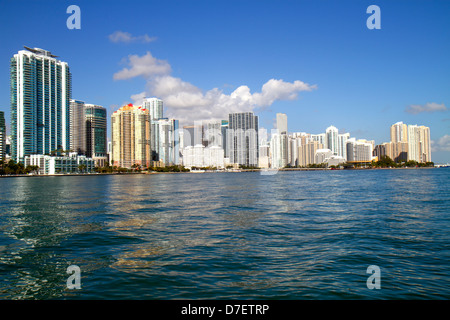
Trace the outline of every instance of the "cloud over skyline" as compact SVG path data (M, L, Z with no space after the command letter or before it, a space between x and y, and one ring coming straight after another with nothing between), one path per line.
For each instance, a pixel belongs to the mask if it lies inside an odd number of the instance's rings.
M450 151L450 135L447 134L443 136L436 141L434 140L431 141L432 152L445 151Z
M427 103L424 105L410 105L406 107L405 111L408 113L413 114L417 114L425 112L430 113L432 112L447 111L447 109L445 105L432 102L433 103Z
M115 32L109 35L108 37L112 43L147 43L155 41L158 38L154 37L151 37L146 34L145 34L141 36L134 36L130 33L121 31L115 31Z
M145 97L158 97L164 101L165 116L177 119L184 124L189 124L199 120L213 120L226 119L229 113L260 110L269 107L276 101L297 99L299 92L317 90L317 85L311 85L299 80L288 82L281 79L270 79L262 85L261 91L252 93L248 85L241 85L229 94L225 94L222 89L216 88L205 91L190 83L171 75L172 69L167 61L157 59L149 52L142 56L132 55L128 57L128 67L114 74L113 79L118 80L124 80L136 77L142 77L147 80L146 91L132 95L131 98L135 104L141 104Z

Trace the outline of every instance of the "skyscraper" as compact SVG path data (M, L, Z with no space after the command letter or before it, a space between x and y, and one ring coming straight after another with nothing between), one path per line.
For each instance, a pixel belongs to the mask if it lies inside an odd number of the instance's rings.
M407 161L408 157L408 132L407 125L402 122L397 122L391 126L390 130L390 134L391 140L389 144L390 145L386 145L386 155L396 162Z
M282 113L276 113L276 123L277 127L272 135L270 144L271 148L271 158L272 168L282 168L286 166L289 162L288 155L289 157L289 141L288 137L287 115Z
M339 156L343 158L345 161L347 158L347 151L346 144L348 140L349 138L350 140L350 133L346 133L342 134L338 134L338 149L337 156Z
M0 161L4 161L6 158L6 127L5 123L4 112L2 111L0 111Z
M331 126L326 129L326 139L325 148L330 149L334 155L338 155L338 130L336 127L332 126Z
M68 150L70 146L70 107L71 85L71 74L67 63L56 59L58 57L43 49L25 47L26 50L21 50L11 58L10 63L11 120L12 156L13 160L23 162L25 156L33 154L48 154L57 150Z
M228 155L230 159L230 163L233 163L245 166L257 166L258 164L259 149L258 136L258 116L256 116L251 112L245 112L241 113L235 113L229 114L229 124L227 140L227 147Z
M129 104L120 108L111 115L112 133L112 165L129 168L136 164L146 167L151 166L150 121L150 114L148 109Z
M287 115L283 113L277 113L276 116L276 122L279 135L280 134L287 134L288 132Z
M396 142L404 142L404 143L408 142L407 133L408 135L407 129L407 125L402 122L397 122L391 126L390 131L391 142L395 143Z
M86 149L86 156L93 158L97 167L102 167L108 164L107 143L107 112L104 107L92 104L85 104Z
M408 160L411 160L419 162L431 162L431 153L430 132L430 128L425 126L408 125Z
M298 150L298 160L299 166L304 167L308 166L310 164L314 164L315 162L315 155L317 150L322 149L323 149L323 144L317 141L313 140L308 140L308 138L306 138L306 143L301 145Z
M70 103L70 148L73 152L77 152L79 155L86 155L86 125L85 108L85 104L83 101L75 100L71 100Z
M163 118L163 102L161 99L155 98L146 98L143 103L143 107L149 110L151 119L157 120L161 118Z
M373 143L366 140L357 140L354 138L350 138L347 142L347 162L368 162L372 161L373 157L373 151L374 147Z
M166 165L179 165L179 145L178 124L178 120L172 119L162 118L158 120L152 120L152 129L157 133L157 137L156 152L157 158L153 161L160 161Z

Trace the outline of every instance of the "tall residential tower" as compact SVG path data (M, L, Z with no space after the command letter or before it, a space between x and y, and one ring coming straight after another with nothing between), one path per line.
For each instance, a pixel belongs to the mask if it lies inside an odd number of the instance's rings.
M25 156L33 154L49 154L57 150L70 150L70 107L71 85L71 75L68 64L59 60L50 52L42 49L25 47L26 50L21 50L10 59L10 67L11 119L12 159L23 162Z

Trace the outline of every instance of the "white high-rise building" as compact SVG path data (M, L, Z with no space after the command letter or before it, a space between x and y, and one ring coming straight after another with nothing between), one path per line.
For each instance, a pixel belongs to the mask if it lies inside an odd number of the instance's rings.
M163 118L151 121L152 125L152 139L155 138L155 150L151 150L155 152L157 157L152 160L156 161L160 161L166 165L176 165L180 164L179 159L179 143L178 124L178 120L172 119Z
M326 129L326 140L325 147L333 152L334 155L338 155L338 130L336 127L332 126L331 126Z
M149 110L151 119L153 120L157 120L161 118L163 118L163 102L161 99L155 98L146 98L143 103L143 107Z
M402 122L397 122L391 126L390 134L391 138L391 142L395 143L398 142L407 142L408 140L408 132L407 125Z
M430 128L425 126L412 125L408 125L408 154L407 156L408 160L411 160L419 162L431 162L431 153L430 132Z
M227 150L230 163L246 166L258 166L259 145L258 132L258 116L256 116L251 112L244 112L242 113L235 113L229 114L228 128L227 133Z
M368 162L372 161L373 157L372 153L374 147L372 143L365 140L356 140L355 138L351 138L347 140L347 162Z
M350 133L346 133L342 134L338 134L338 149L337 156L344 158L342 159L347 159L347 150L346 146L347 142L350 137Z
M279 134L277 129L272 135L270 143L271 157L271 162L272 168L277 168L277 169L285 167L288 163L288 136L285 134Z
M287 134L288 132L287 115L283 113L277 113L276 116L276 122L279 135L280 134Z
M326 135L325 133L320 133L322 134L312 134L310 135L311 141L316 141L324 147L326 148L327 144Z
M326 163L326 159L327 160L333 156L333 154L331 150L329 149L317 149L315 153L315 159L314 163L317 164L319 164Z
M224 151L222 147L216 146L205 147L203 144L198 144L194 146L188 146L184 148L183 153L183 165L187 168L198 167L196 168L207 167L224 168Z
M25 47L26 50L21 50L11 58L10 65L11 105L11 133L12 145L11 155L13 160L23 162L26 155L37 154L49 154L57 150L70 150L70 108L71 86L71 74L67 63L59 60L50 52L42 49Z
M85 104L83 101L75 100L71 100L70 103L70 149L80 155L86 155L86 129L85 108Z

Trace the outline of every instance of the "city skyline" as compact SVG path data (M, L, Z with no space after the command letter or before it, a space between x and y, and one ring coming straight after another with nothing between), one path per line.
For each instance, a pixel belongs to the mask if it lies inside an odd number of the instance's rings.
M274 128L275 113L286 113L290 119L288 131L317 133L332 125L356 138L374 139L377 145L390 141L389 127L398 121L431 127L432 159L437 163L449 162L449 148L448 82L449 63L444 54L448 45L444 14L449 4L430 5L423 2L408 2L408 11L403 3L378 2L382 15L382 30L368 30L365 25L367 3L344 2L323 5L301 2L262 2L258 8L247 3L238 3L240 11L232 12L233 4L196 2L168 6L156 3L129 2L126 6L116 2L104 5L79 1L83 20L81 30L68 30L65 26L67 3L63 2L51 8L44 4L40 7L31 3L28 10L18 10L27 18L23 28L19 28L14 37L0 30L7 44L0 57L4 61L0 67L1 83L8 83L9 59L26 45L51 51L69 64L73 79L72 98L104 106L108 111L108 117L123 104L139 102L144 97L158 97L166 103L169 118L180 119L180 127L188 125L186 112L204 119L215 114L252 111L260 118L260 127ZM138 4L162 13L150 23L138 18L133 26L117 22L121 14L140 15L132 4ZM37 22L38 13L44 11L55 16L47 26L37 23L38 35L25 33L28 23ZM1 88L0 93L9 136L11 132L10 123L9 88ZM17 3L6 2L2 11L4 24L17 18ZM103 10L116 19L116 23L101 24ZM199 18L195 24L183 28L187 13ZM283 28L289 25L293 30L278 38ZM410 22L420 18L428 23L415 26ZM275 20L272 24L263 24L272 12ZM227 49L230 44L242 49L235 52ZM227 19L231 14L236 22L232 27ZM210 26L212 30L202 32L204 24ZM252 24L244 19L251 12ZM219 25L228 26L231 30L220 30ZM191 43L186 36L190 31L193 36ZM308 14L316 17L317 21L307 17ZM57 42L58 37L67 41ZM241 27L244 33L236 33ZM84 50L85 45L93 50ZM184 50L176 50L181 45Z

